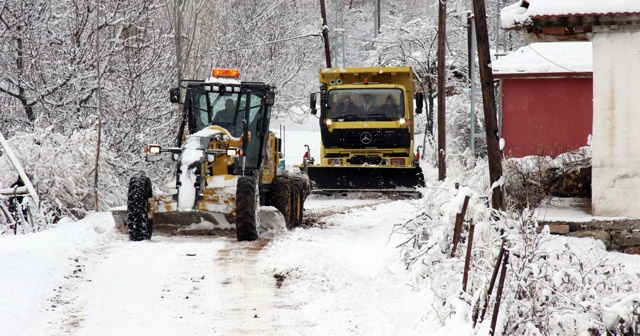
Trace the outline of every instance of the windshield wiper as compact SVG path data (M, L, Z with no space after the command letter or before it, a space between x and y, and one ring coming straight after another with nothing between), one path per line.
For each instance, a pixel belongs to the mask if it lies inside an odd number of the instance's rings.
M375 113L373 114L367 114L366 116L367 120L373 120L390 121L396 119L392 117L383 113Z
M364 119L360 116L356 115L344 114L345 115L340 115L330 118L331 119L335 120L339 120L341 119L345 121L355 121L362 120Z

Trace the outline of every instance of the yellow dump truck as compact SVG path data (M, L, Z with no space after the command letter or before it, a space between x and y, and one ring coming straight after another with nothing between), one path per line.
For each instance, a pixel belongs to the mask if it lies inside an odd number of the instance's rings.
M319 100L320 111L319 116L321 139L320 158L315 160L306 155L301 170L306 171L314 186L314 190L322 192L351 191L410 191L424 185L424 178L414 149L414 113L418 114L422 112L423 93L415 94L416 107L414 111L414 94L413 73L411 67L357 67L355 68L322 68L319 72L320 85ZM310 102L312 114L317 114L317 94L312 92Z

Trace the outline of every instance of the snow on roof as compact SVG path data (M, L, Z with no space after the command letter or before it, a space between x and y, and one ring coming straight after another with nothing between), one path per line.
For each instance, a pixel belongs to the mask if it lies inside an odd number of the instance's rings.
M570 73L574 72L581 73L593 71L592 48L592 42L548 42L544 43L533 43L527 46L522 47L515 52L499 58L492 62L492 67L493 73L497 75L504 74L547 73Z
M501 12L501 20L502 28L508 29L513 28L527 24L527 20L531 18L570 16L601 15L634 14L640 14L640 1L636 0L518 0L517 2L504 8Z

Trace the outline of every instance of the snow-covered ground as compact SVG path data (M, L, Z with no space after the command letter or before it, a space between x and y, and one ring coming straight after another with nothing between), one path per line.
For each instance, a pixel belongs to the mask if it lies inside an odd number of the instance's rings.
M110 213L95 213L78 222L64 221L48 231L29 235L0 237L0 335L196 335L313 335L338 334L361 335L420 334L429 329L421 311L429 302L429 293L414 292L408 284L410 275L403 265L395 248L400 237L390 235L394 225L406 220L416 211L414 202L364 199L348 201L313 196L305 207L309 216L323 216L323 226L282 233L272 238L249 243L237 243L233 237L172 237L154 236L152 240L139 243L129 242L126 236L116 231Z
M398 200L379 198L344 199L321 196L311 196L305 205L305 213L312 227L281 232L255 242L238 242L232 237L171 237L155 236L149 241L129 242L126 236L116 231L109 212L94 213L77 222L64 220L45 232L16 236L0 235L0 335L338 335L488 335L488 321L473 329L470 320L471 312L460 289L462 259L458 257L407 268L399 248L408 236L392 233L427 207L427 202L437 202L455 209L457 200L443 193L442 199ZM586 271L582 273L567 261L565 269L552 276L557 287L569 285L579 277L585 285L596 275L608 279L598 290L606 294L601 300L605 322L629 313L630 303L640 295L631 288L640 276L640 257L604 251L603 243L589 239L547 236L542 245L547 254L561 260L565 251L585 263ZM300 162L306 144L317 154L319 139L313 119L307 126L288 126L286 134L287 167ZM595 292L575 306L598 300L599 292ZM563 315L552 315L550 323L562 324ZM505 309L517 309L515 301L506 301ZM545 269L523 268L544 275ZM471 282L481 283L483 275L477 275ZM564 334L561 327L552 327L556 334Z

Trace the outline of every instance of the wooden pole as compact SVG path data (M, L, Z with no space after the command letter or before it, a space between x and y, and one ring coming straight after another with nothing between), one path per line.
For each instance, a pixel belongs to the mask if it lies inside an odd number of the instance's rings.
M445 90L446 92L445 50L446 46L446 0L439 0L438 40L437 61L437 81L438 91L437 95L438 109L438 118L437 122L438 132L438 180L443 181L446 177L446 95Z
M100 0L95 4L97 5L96 16L96 28L95 35L96 41L95 45L96 57L97 89L97 109L98 119L97 128L96 151L94 174L94 211L99 211L99 170L100 152L101 144L102 110L102 86L100 66L100 41L99 37L100 21L99 23L100 15Z
M490 181L492 186L502 177L501 152L499 146L498 129L496 107L495 94L492 71L490 65L491 61L485 5L485 0L473 0L474 14L476 29L476 34L480 77L482 90L485 125L490 177ZM504 210L502 187L496 186L492 191L492 208L500 210Z
M470 225L467 248L465 260L465 264L463 276L463 284L462 282L463 291L466 292L467 290L468 275L470 267L470 262L472 251L474 231L475 226L472 219L470 221Z
M327 68L332 68L331 59L328 31L326 15L325 4L324 0L320 0L321 9L322 23L323 27L322 28L322 33L324 44L326 64Z

